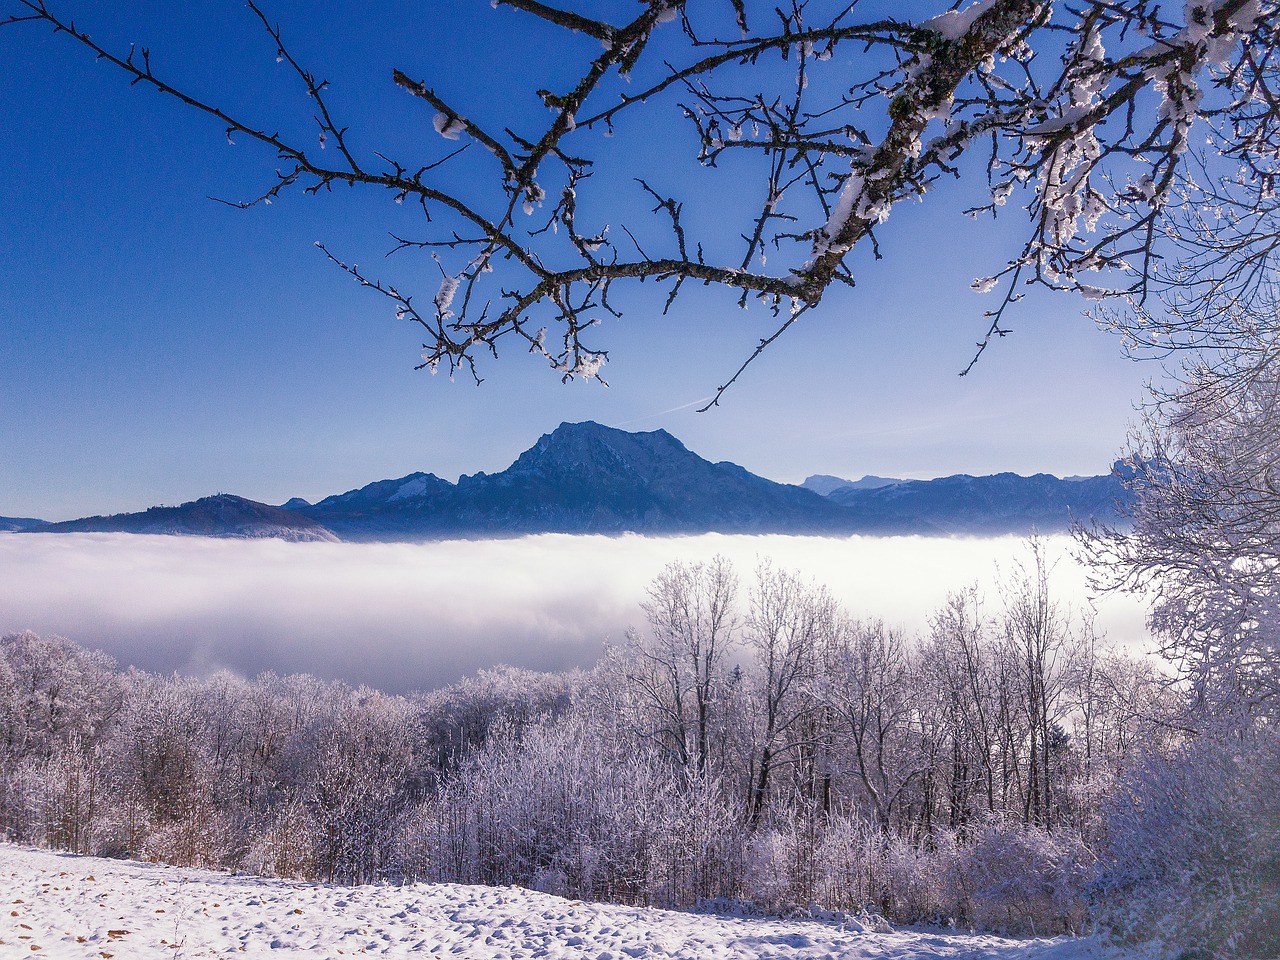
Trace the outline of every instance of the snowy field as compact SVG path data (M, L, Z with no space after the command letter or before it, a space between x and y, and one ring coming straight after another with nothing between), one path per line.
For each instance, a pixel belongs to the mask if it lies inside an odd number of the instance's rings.
M323 957L356 955L609 960L684 958L691 960L798 960L822 958L921 960L928 958L1075 960L1123 957L1089 939L1008 940L992 936L916 930L869 929L855 921L835 922L743 919L583 903L517 888L441 885L343 887L262 879L123 861L111 861L0 844L0 903L6 915L0 923L0 957L91 958L95 960L237 956L276 957L291 952Z

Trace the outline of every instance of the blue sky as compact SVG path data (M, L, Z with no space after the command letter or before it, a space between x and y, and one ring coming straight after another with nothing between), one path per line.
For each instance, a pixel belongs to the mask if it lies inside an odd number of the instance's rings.
M623 319L603 328L609 386L561 382L542 362L516 348L482 367L483 386L413 371L422 341L378 299L324 261L314 242L430 296L440 275L433 264L408 254L384 261L389 229L414 229L409 213L378 192L346 190L311 198L294 191L270 206L241 211L207 199L251 197L270 184L274 157L153 91L129 87L123 75L39 25L0 28L0 394L0 514L59 519L173 503L224 490L269 502L322 496L419 469L443 475L498 470L560 421L591 419L636 430L666 428L708 459L729 459L774 480L798 481L810 473L928 477L963 472L1102 473L1118 451L1144 380L1159 371L1124 360L1117 340L1095 328L1072 297L1032 296L971 377L959 379L992 301L968 291L971 278L993 272L1019 247L1018 210L996 224L971 222L957 212L971 197L946 184L926 204L899 206L879 233L884 260L856 255L857 289L836 291L756 363L715 412L692 409L732 373L774 321L760 306L742 313L731 295L695 289L664 318L653 285L634 290ZM530 91L564 82L559 33L483 1L318 5L285 0L267 3L295 54L332 83L332 100L359 151L440 152L428 109L391 85L393 66L422 77L472 115L516 124L541 111ZM236 2L69 2L56 4L107 46L148 45L158 73L268 127L307 130L310 105L247 10ZM667 99L608 144L619 156L649 166L672 193L689 192L691 219L740 232L729 212L752 187L731 170L708 172L666 162L687 153L675 102ZM600 186L621 192L630 185L606 163ZM476 169L462 162L442 174L465 181Z

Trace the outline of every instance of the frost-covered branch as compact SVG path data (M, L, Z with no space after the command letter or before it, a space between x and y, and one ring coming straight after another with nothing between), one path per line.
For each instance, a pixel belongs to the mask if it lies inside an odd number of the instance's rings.
M314 193L338 183L378 187L421 206L425 221L417 238L397 231L397 249L431 251L445 273L432 316L421 317L395 294L396 312L428 330L422 366L475 369L476 359L512 334L566 377L598 377L607 354L595 325L624 311L629 284L654 278L668 284L666 310L673 310L687 279L728 289L742 307L761 299L786 328L822 303L832 285L853 285L852 253L863 246L879 257L876 231L892 230L895 205L925 198L949 179L985 178L991 199L968 212L978 217L1021 205L1028 219L1020 250L973 285L1001 296L977 351L1005 333L1028 282L1074 292L1104 304L1135 347L1231 333L1232 297L1270 294L1277 235L1274 192L1280 141L1275 45L1280 0L1193 0L1177 11L1149 0L1087 0L1067 8L1036 0L981 0L951 9L942 1L904 16L862 18L859 3L798 0L767 10L746 0L715 8L688 8L679 0L645 0L629 23L612 23L569 4L500 0L476 16L525 17L564 33L571 80L566 89L510 90L509 100L529 106L517 129L503 127L488 104L445 96L422 70L394 70L392 84L426 104L437 137L412 159L361 142L372 133L339 121L329 103L329 85L290 54L281 31L255 2L249 8L313 105L319 144L305 144L277 123L238 118L154 72L149 49L110 52L44 0L12 0L11 29L42 22L147 85L273 151L282 165L269 185L241 205L264 203L295 187ZM616 150L611 136L684 119L696 145L673 135L661 164ZM681 196L682 162L733 180L731 208L706 218L707 196ZM388 296L393 285L360 273L359 282ZM658 201L648 222L633 208L647 196ZM1153 292L1174 308L1171 316L1149 309ZM1205 159L1190 148L1202 134L1213 140Z

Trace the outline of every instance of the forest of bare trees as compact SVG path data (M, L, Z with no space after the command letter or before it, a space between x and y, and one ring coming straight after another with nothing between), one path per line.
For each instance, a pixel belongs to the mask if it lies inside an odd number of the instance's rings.
M1199 922L1227 939L1242 933L1221 924L1263 923L1276 888L1275 736L1239 733L1231 757L1205 748L1185 729L1182 690L1149 659L1109 650L1080 612L1062 608L1049 593L1048 560L1034 543L1024 567L1010 574L997 598L963 588L948 598L920 637L848 613L821 586L766 562L744 580L727 561L669 565L650 585L644 605L648 621L590 670L556 675L497 667L438 691L402 697L303 676L168 678L117 668L110 658L58 638L11 634L0 643L0 825L7 839L80 852L347 882L435 880L524 885L583 898L662 906L781 911L824 909L1022 932L1081 931L1101 922L1136 931L1129 907L1146 897L1180 922ZM1155 848L1195 859L1197 829L1218 857L1240 858L1232 887L1175 887L1151 871L1169 868ZM1198 794L1176 788L1188 774L1201 778ZM1147 925L1165 914L1144 908Z

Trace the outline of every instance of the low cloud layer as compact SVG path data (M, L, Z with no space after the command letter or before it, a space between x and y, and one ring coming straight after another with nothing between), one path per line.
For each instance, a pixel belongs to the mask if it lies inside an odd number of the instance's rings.
M851 612L920 631L949 592L977 581L992 611L1000 609L997 582L1029 554L1019 538L968 539L759 537L712 535L681 538L538 536L498 541L455 541L425 544L332 544L119 535L0 535L0 634L24 629L60 635L113 654L121 663L153 671L204 674L223 667L242 674L307 672L395 691L438 686L485 666L503 663L548 670L591 665L607 640L619 641L627 627L644 625L640 605L645 586L670 560L694 562L722 553L735 561L745 585L761 557L824 582ZM1117 643L1138 647L1143 643L1142 610L1132 599L1109 597L1099 602L1097 624ZM1057 560L1051 582L1064 604L1087 603L1084 571L1070 557L1068 539L1049 538L1049 554Z

